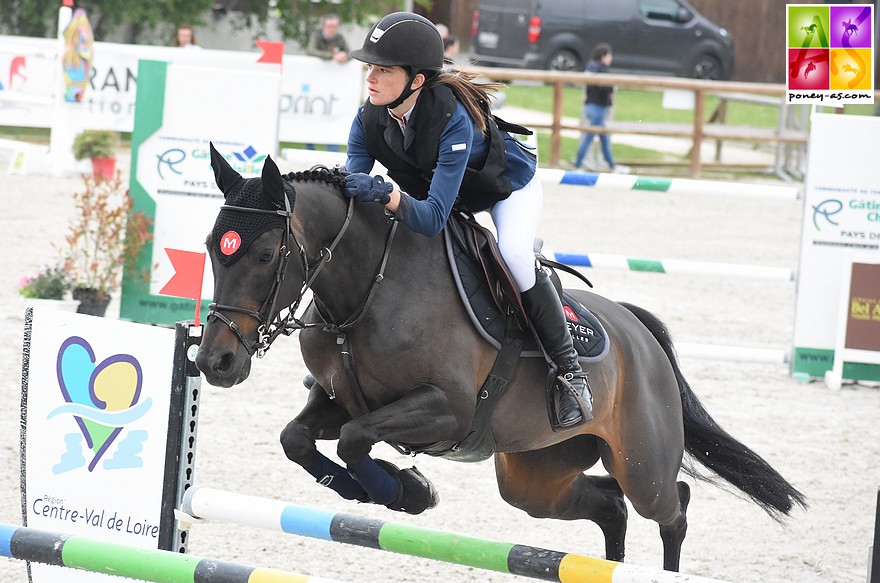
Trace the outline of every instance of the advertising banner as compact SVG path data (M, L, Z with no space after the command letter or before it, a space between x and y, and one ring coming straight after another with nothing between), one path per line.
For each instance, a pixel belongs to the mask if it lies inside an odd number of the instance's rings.
M880 118L866 116L813 113L811 121L811 131L797 294L792 373L821 378L832 367L838 327L842 325L839 314L844 266L854 256L880 257L880 166L877 162L876 136L880 130ZM844 378L860 380L880 380L880 366L851 364L844 367Z
M285 142L320 144L345 144L355 112L362 102L363 84L362 64L353 60L342 64L302 55L283 55L281 92L275 104L280 119L279 138ZM260 53L252 52L212 50L186 50L170 47L95 42L87 89L73 116L72 125L75 130L86 128L133 132L138 79L138 61L142 59L221 69L252 69ZM56 40L0 35L0 125L51 128L52 124L53 79L60 66L60 60L56 55L58 45ZM222 92L209 97L222 98Z
M157 61L140 61L137 112L132 140L131 191L135 207L154 221L153 238L144 251L133 277L129 272L123 281L120 317L136 321L166 325L193 317L194 301L163 296L158 293L176 273L166 249L194 252L205 252L205 240L225 199L216 185L210 162L209 143L213 144L238 173L246 177L258 176L268 155L276 156L279 115L280 76L277 65L252 65L250 69L219 69ZM204 296L210 299L213 289L211 270L206 268L202 287Z
M25 525L34 528L78 535L143 548L159 548L162 512L174 364L175 330L82 315L50 309L34 308L26 325L22 380L22 497ZM52 583L114 581L118 578L32 563L32 581ZM179 444L171 444L172 450L179 450Z

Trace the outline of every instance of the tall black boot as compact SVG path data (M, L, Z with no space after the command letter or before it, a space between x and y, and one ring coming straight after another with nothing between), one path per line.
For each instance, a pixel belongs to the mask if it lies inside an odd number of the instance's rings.
M557 414L559 427L567 428L592 419L592 397L586 373L581 369L559 297L549 277L544 271L539 269L536 273L536 281L535 286L521 294L524 306L542 345L557 367L557 386L560 396ZM578 394L586 406L586 410L582 410L572 391Z

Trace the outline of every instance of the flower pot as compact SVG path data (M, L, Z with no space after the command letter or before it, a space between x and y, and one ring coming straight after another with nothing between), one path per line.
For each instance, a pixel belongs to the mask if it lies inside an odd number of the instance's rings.
M75 288L72 292L73 298L80 301L77 311L78 313L103 317L111 300L110 295L102 293L98 290L89 288Z
M91 159L94 179L99 180L110 180L115 176L116 158L93 157Z
M37 298L24 298L25 307L34 307L54 309L64 311L73 312L77 312L80 302L79 300L73 300L63 299L59 300L55 299Z

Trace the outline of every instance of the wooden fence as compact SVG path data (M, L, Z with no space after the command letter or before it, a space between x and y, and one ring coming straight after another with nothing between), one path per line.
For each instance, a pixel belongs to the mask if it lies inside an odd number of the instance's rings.
M727 100L736 100L783 104L786 87L782 84L770 84L704 80L669 77L557 72L534 70L470 67L466 71L500 81L522 81L539 82L553 87L552 123L529 123L531 127L551 130L550 165L555 167L559 165L562 130L588 131L595 133L615 133L689 138L692 142L689 165L690 176L698 178L702 169L701 148L704 140L735 140L762 143L791 144L807 144L808 129L787 129L783 123L775 128L723 124L723 115L716 115L706 122L706 95L718 95L724 104ZM641 90L681 90L694 92L694 112L692 124L672 123L609 121L605 128L586 125L567 125L563 119L563 91L566 85L587 85L614 85L619 88Z

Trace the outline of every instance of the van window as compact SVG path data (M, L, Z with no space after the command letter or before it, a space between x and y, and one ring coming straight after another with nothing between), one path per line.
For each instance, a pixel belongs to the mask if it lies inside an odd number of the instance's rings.
M646 18L656 20L664 20L672 22L687 22L692 18L692 14L676 0L639 0L638 4L640 14Z

